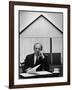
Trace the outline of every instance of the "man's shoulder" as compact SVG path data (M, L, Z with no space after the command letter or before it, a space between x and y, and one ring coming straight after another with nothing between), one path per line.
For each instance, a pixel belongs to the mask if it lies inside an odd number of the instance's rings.
M34 55L34 53L30 54L29 54L25 57L30 57Z

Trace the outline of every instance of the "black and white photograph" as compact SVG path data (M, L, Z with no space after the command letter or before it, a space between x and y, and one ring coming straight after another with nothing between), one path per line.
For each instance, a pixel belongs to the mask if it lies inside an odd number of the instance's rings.
M70 5L54 4L45 3L21 2L10 1L9 4L9 88L19 88L36 87L51 86L66 85L70 85Z
M29 11L25 11L21 10L23 11L19 11L19 54L20 52L19 57L19 79L28 78L33 78L50 77L48 78L53 77L62 77L63 75L63 13L61 12L42 12L38 11L40 12Z

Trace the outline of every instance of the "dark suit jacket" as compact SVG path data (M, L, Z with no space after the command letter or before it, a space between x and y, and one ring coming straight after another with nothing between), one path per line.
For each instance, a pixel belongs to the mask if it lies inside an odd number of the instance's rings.
M47 61L47 57L44 53L44 59L41 57L40 56L37 64L34 64L34 54L29 54L31 55L27 55L24 63L23 72L27 72L25 70L30 67L33 68L35 66L40 64L40 65L37 69L36 71L40 71L44 70L48 71L49 69L49 63Z

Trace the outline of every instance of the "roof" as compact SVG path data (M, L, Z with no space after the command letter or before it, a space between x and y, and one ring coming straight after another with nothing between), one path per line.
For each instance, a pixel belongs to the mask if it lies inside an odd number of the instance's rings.
M31 25L41 17L42 17L55 27L60 33L63 33L63 31L62 31L55 25L47 18L43 15L42 14L39 16L28 25L19 33L21 34L23 32Z

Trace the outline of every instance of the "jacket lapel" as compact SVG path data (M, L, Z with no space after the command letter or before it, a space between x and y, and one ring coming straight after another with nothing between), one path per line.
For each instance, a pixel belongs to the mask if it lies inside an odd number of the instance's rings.
M31 59L31 63L33 67L34 65L34 54L32 54Z

